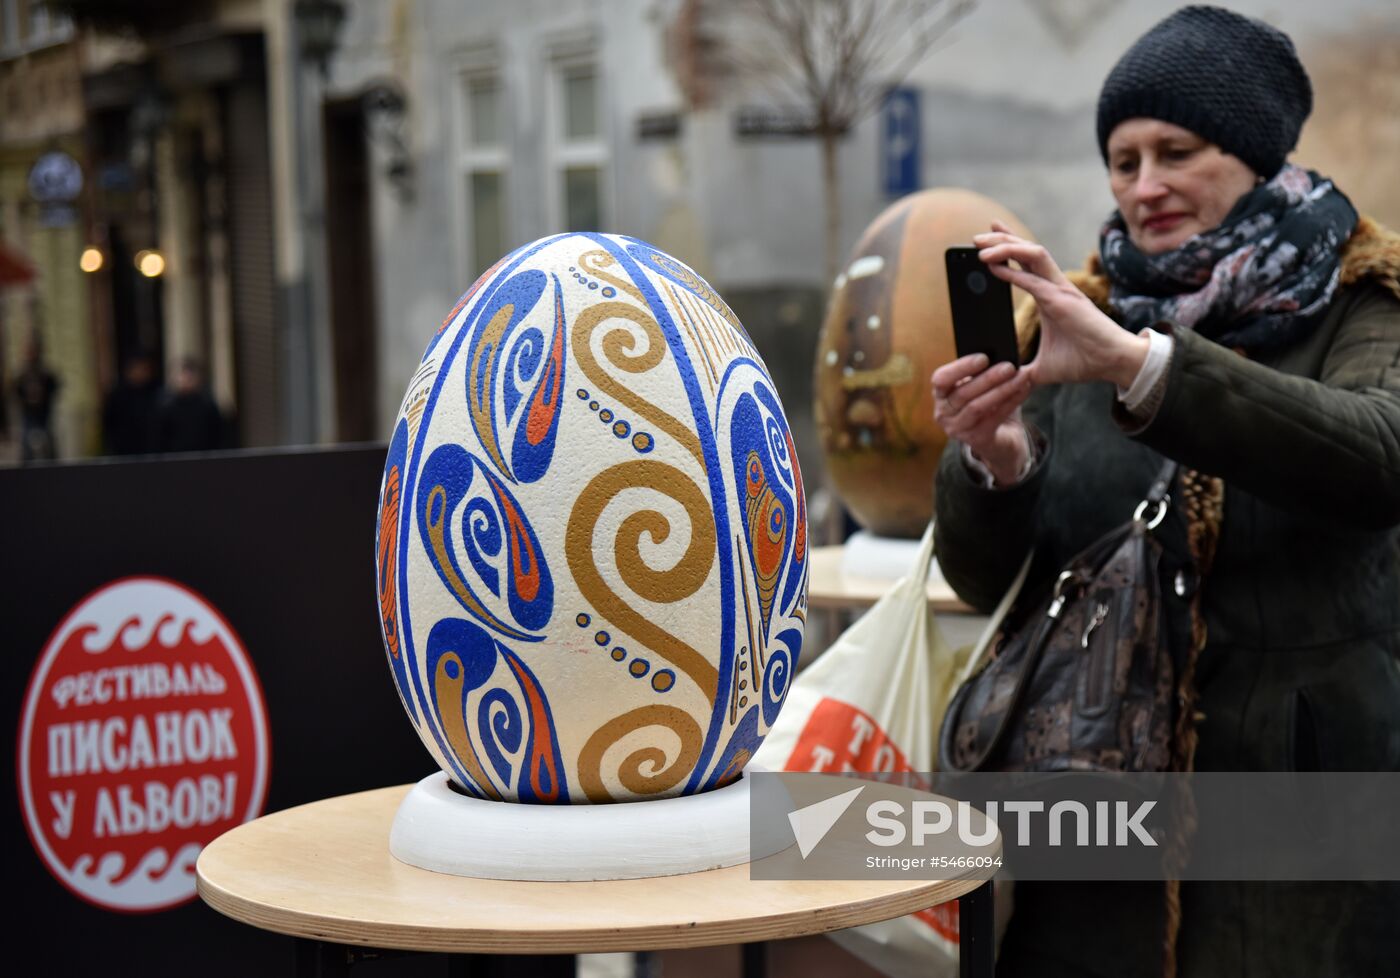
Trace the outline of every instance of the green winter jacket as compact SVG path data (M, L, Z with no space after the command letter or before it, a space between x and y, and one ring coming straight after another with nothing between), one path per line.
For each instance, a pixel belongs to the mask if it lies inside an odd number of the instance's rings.
M1225 482L1224 517L1214 568L1202 586L1207 642L1197 663L1198 770L1400 770L1400 237L1364 219L1343 251L1342 286L1309 339L1258 363L1187 330L1177 329L1164 400L1150 421L1139 426L1122 410L1109 384L1059 385L1036 390L1024 408L1025 419L1046 435L1046 450L1025 480L1005 490L983 489L968 475L956 444L945 450L935 484L939 566L957 594L981 610L997 603L1032 544L1036 554L1025 593L1042 594L1063 564L1097 537L1128 519L1166 456ZM1179 975L1393 975L1400 961L1400 884L1261 884L1183 884ZM1161 975L1162 884L1021 884L999 974ZM1183 521L1175 514L1160 528L1167 579L1189 564ZM1181 663L1190 626L1188 601L1171 596L1174 652ZM1092 263L1070 279L1105 309L1109 283Z

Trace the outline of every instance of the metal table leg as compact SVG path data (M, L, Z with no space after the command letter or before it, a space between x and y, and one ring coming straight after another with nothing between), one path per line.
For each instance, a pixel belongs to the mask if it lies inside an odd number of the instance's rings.
M510 976L528 976L532 978L573 978L576 972L576 959L574 955L499 955L458 953L445 955L447 978L506 978ZM296 973L299 978L350 978L352 970L356 964L388 958L418 956L426 952L366 948L338 944L306 938L296 938Z
M993 978L995 963L995 927L993 883L989 880L974 890L959 898L959 937L960 945L959 978Z
M408 956L419 952L369 948L339 944L307 938L296 938L296 973L299 978L348 978L351 968L362 962Z
M745 978L767 978L767 943L760 941L741 945L741 975Z

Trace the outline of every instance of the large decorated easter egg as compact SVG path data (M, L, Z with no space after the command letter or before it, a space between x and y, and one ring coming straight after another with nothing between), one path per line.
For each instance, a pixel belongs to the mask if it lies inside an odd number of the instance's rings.
M404 707L429 751L458 787L474 797L534 803L601 803L698 793L734 781L778 715L802 649L809 558L805 499L792 436L771 378L738 319L714 290L686 265L634 238L578 233L543 238L498 261L462 296L430 341L402 403L383 470L376 546L379 604L385 649Z
M815 414L830 476L844 503L862 525L882 536L918 538L933 516L933 477L947 437L934 421L930 377L934 369L956 357L943 256L947 247L971 245L972 235L988 230L991 220L1001 220L1025 238L1031 235L1007 209L987 197L959 189L933 189L906 196L885 209L863 233L836 282L817 347Z

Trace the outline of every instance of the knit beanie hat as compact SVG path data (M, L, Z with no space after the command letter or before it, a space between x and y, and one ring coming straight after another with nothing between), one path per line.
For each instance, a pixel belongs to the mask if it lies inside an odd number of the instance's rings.
M1183 8L1154 26L1125 53L1108 75L1098 101L1097 134L1101 153L1107 163L1107 143L1113 128L1126 119L1143 116L1180 125L1242 160L1261 177L1272 178L1282 166L1312 108L1312 88L1289 37L1266 23L1217 7L1196 5Z

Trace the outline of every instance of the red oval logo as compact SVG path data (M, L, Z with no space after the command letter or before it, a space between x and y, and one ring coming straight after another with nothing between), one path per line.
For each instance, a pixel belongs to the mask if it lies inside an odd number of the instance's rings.
M86 597L64 618L50 638L30 679L20 723L18 769L21 804L31 841L51 873L77 896L101 907L122 912L154 912L186 902L195 896L195 862L202 847L226 830L260 815L266 795L269 765L269 734L261 688L240 640L219 612L196 592L164 578L140 577L117 580Z

